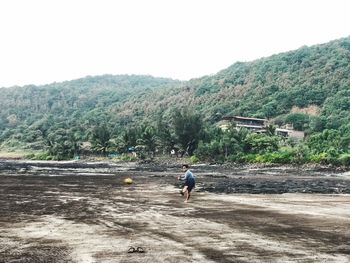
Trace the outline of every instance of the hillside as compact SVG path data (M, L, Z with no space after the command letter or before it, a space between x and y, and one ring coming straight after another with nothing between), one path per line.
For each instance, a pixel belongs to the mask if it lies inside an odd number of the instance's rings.
M109 131L104 136L109 140L118 138L127 131L138 129L145 131L146 125L169 132L167 142L179 139L179 133L175 137L174 112L183 117L191 113L198 115L201 120L200 127L209 126L220 120L222 116L229 114L272 119L278 125L293 123L296 129L304 130L310 135L333 129L347 131L350 117L350 36L324 44L309 47L305 46L297 50L279 54L249 62L238 62L212 76L208 76L184 82L147 76L108 75L86 78L41 86L32 86L0 88L0 142L3 147L22 147L32 149L43 149L52 148L61 141L80 142L93 140L94 135L103 133L102 129ZM134 145L139 138L135 134ZM186 114L183 109L189 110Z
M130 122L133 114L137 116L136 112L128 112L128 104L132 103L132 99L135 95L142 96L157 89L167 90L175 85L179 85L179 81L148 76L124 75L115 76L109 75L90 77L70 81L40 86L33 85L21 87L0 88L0 141L3 147L23 147L31 149L45 149L48 145L50 136L67 137L79 138L79 142L87 140L92 127L98 126L102 123L112 123L112 119L117 119L120 125L124 125Z
M307 47L246 63L238 62L213 76L207 76L185 82L170 91L166 90L157 90L151 93L134 95L132 105L126 103L123 110L136 111L138 107L147 111L139 113L152 116L156 112L161 111L167 113L173 108L192 107L206 119L212 123L219 120L222 116L228 114L266 118L277 118L276 121L280 123L285 121L289 114L299 112L310 113L314 118L306 120L303 129L308 128L309 124L323 127L310 127L319 131L325 128L338 128L349 121L350 75L350 37L325 44Z

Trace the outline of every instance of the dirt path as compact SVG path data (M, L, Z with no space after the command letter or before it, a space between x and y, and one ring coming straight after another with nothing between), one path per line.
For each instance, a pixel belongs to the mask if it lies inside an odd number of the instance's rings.
M312 194L298 193L276 194L221 194L202 191L208 176L198 171L199 186L195 192L190 203L184 204L174 181L177 171L141 171L130 169L126 171L112 169L76 170L34 169L24 170L3 170L0 177L0 262L284 262L350 262L350 194ZM130 246L143 248L146 253L127 253ZM134 185L126 186L122 182L128 175L134 179ZM215 182L212 173L210 184ZM229 174L227 171L220 176Z

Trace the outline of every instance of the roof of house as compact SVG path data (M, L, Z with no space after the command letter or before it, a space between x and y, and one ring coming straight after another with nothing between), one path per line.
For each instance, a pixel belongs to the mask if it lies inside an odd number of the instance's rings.
M234 116L224 116L223 119L233 119L246 120L250 120L263 121L267 121L267 119L255 118L250 117Z

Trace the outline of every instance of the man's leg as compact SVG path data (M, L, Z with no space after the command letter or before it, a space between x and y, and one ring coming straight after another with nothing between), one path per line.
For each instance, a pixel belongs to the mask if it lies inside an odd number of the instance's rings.
M186 189L185 196L185 201L183 202L187 203L189 199L190 195L189 191L187 190Z
M182 192L185 196L185 202L187 202L188 198L188 193L189 195L188 189L188 187L189 186L185 185L182 191Z
M190 183L187 188L187 193L185 202L187 202L189 199L191 195L191 192L194 186L194 182L192 183Z

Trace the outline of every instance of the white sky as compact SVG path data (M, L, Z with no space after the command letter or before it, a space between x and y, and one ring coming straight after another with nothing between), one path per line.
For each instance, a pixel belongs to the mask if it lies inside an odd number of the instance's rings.
M325 42L350 35L350 1L346 0L29 0L0 0L0 87L16 85L35 84L37 85L74 79L90 75L113 74L147 74L159 77L169 77L184 80L214 73L227 67L237 61L248 61L301 47Z

